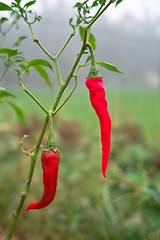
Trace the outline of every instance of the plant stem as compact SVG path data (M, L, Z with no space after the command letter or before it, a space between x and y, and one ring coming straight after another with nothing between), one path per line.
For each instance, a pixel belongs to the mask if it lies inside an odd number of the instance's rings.
M94 52L92 46L88 41L86 44L86 47L88 47L90 51L91 55L91 66L96 66L96 64Z
M13 216L11 226L7 237L6 240L10 240L13 234L15 226L21 210L24 202L29 191L29 190L31 183L36 161L37 155L39 151L40 146L45 132L48 122L48 117L46 117L43 127L43 128L40 135L37 145L33 154L31 157L31 161L30 168L29 172L28 177L24 191L22 194L21 199L18 206L16 211L13 214Z
M93 25L93 24L103 13L114 1L115 0L110 0L108 4L104 7L102 11L95 15L95 16L87 26L85 29L87 29Z
M57 95L57 97L53 106L53 110L55 110L58 104L65 89L69 83L70 80L73 75L74 72L78 64L80 59L84 52L86 48L86 42L87 34L87 30L85 30L85 34L83 44L79 53L77 56L77 59L76 59L70 72L65 81L65 83L64 81L62 85L61 83L61 86Z
M34 42L36 42L39 46L46 54L51 60L54 60L54 57L46 50L35 36L35 35L32 28L31 23L29 23L27 22L28 25L32 36Z
M94 17L97 16L105 4L105 1L107 0L104 0L97 12Z
M57 57L56 57L52 60L54 60L55 68L58 79L60 86L62 84L62 80L59 67L58 64Z
M91 55L91 68L89 73L87 77L88 78L97 77L101 77L98 71L98 69L96 65L95 57L93 49L90 43L88 41L86 44L86 47L88 47L90 51Z
M49 133L47 145L47 148L51 149L55 149L56 148L54 138L53 122L53 115L52 117L53 111L51 110L50 109L48 113L49 123Z
M77 76L75 76L75 83L71 91L68 96L61 105L57 108L56 109L53 113L54 116L63 106L69 99L72 95L76 87L77 83Z
M0 83L2 81L5 75L9 68L9 66L7 66L2 74L0 78Z
M41 103L40 103L36 97L31 94L31 92L28 92L30 91L26 89L26 88L21 81L21 78L20 80L20 84L22 87L22 91L26 92L33 100L37 103L44 112L48 114L48 112Z
M58 53L56 57L57 58L58 58L64 49L67 45L71 39L75 34L75 30L74 30L67 40Z

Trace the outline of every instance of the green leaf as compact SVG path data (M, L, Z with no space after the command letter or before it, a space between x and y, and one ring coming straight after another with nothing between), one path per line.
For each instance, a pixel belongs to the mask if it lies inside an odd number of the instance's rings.
M24 70L26 67L26 65L22 64L17 65ZM27 75L29 72L29 70L27 70L26 73Z
M93 50L97 49L96 48L96 40L93 34L91 33L90 32L89 38L88 42L89 40L89 42L92 46Z
M0 20L0 24L2 24L2 23L7 21L9 19L5 17L2 17Z
M95 0L92 5L92 7L94 7L98 6L98 4L97 0Z
M20 70L16 69L11 70L17 72L17 73L19 77L21 73Z
M82 42L84 39L84 30L80 25L79 30L79 34Z
M9 58L10 57L17 55L18 51L19 50L15 50L6 48L2 48L1 50L0 48L0 54L8 54Z
M91 55L87 57L89 58L87 58L85 63L87 63L91 60L91 56Z
M15 3L16 1L19 5L21 1L22 0L15 0Z
M26 7L27 8L36 3L36 0L32 0L34 1L30 1L24 5L24 9Z
M90 33L87 41L92 45L93 50L97 49L96 48L96 40L93 34L91 33ZM84 30L80 25L79 30L79 32L81 40L83 41L84 39L84 33L85 35Z
M5 97L12 97L16 98L16 96L15 96L7 91L7 90L1 87L0 88L0 99L1 99Z
M115 66L108 63L98 61L97 63L96 61L96 63L105 68L109 70L110 71L118 72L119 73L123 73L119 71Z
M77 2L75 6L72 8L76 8L77 7L79 9L83 7L83 4L79 2Z
M36 66L40 66L49 67L53 72L53 69L50 63L47 61L43 59L33 59L35 60L31 60L30 63L29 61L26 67L25 71L29 69L29 68L33 66L33 67Z
M117 3L116 1L115 7L117 7L117 5L121 3L123 0L117 0Z
M9 6L1 2L0 3L0 11L9 11L13 9Z
M42 77L48 85L51 89L52 87L52 85L48 75L44 68L40 66L34 66L34 67Z
M22 111L21 108L19 108L16 104L12 102L8 102L10 105L15 111L18 117L22 124L23 122L24 124L24 116Z
M105 4L106 0L105 1L103 0L99 0L100 5L101 4Z
M17 41L13 44L14 48L16 46L19 46L21 42L22 41L28 37L26 36L22 36L20 37L19 37Z

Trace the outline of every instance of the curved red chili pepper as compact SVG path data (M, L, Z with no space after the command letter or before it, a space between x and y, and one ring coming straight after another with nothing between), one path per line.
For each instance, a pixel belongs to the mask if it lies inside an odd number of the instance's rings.
M95 110L100 122L101 133L102 151L102 172L104 177L106 177L106 172L109 156L110 152L111 138L111 121L110 114L109 114L107 101L105 95L106 95L104 83L102 78L100 77L94 77L92 78L88 78L86 81L86 86L88 87L90 95L90 99L92 106L94 109Z
M57 184L58 172L60 158L58 150L53 151L55 150L50 149L49 151L43 151L41 157L41 163L43 171L43 179L44 189L43 194L40 200L32 203L28 205L28 206L26 209L27 212L29 209L40 209L45 207L49 205L53 200L55 196Z

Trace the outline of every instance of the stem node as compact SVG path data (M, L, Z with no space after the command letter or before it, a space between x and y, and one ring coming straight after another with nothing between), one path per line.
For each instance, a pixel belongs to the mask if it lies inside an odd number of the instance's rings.
M39 43L39 41L36 37L33 41L33 42L38 43Z

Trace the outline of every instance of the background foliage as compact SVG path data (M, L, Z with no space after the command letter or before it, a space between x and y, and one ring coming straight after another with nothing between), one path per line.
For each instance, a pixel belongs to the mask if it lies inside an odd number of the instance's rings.
M98 120L88 101L88 93L83 92L73 95L73 101L70 101L62 111L57 116L55 124L57 144L61 152L61 158L59 180L56 197L54 201L48 208L37 211L31 211L27 213L23 210L18 223L19 226L16 231L16 239L70 239L110 239L119 240L124 239L128 240L139 239L148 240L160 238L160 222L159 218L160 210L160 191L159 184L160 178L159 173L160 159L159 144L160 138L159 111L158 104L160 100L158 92L141 92L127 91L125 92L108 92L107 96L113 124L111 156L109 162L106 181L103 179L101 171L101 158L99 130ZM40 112L35 115L35 103L29 104L26 110L27 116L25 120L25 129L20 125L18 119L12 112L5 108L1 107L1 150L1 163L0 174L1 178L0 187L0 210L1 214L0 229L0 236L3 236L7 230L11 213L19 200L18 194L22 191L24 182L26 177L26 169L29 168L29 159L22 154L19 148L19 142L24 134L31 134L38 135L42 124L41 120L43 116ZM38 159L33 182L29 196L26 201L25 205L41 196L42 186L42 174L39 157ZM37 93L47 105L50 98L46 92ZM3 118L9 114L12 116L8 122L4 123ZM26 100L23 94L21 105L22 109ZM29 149L31 142L26 140L25 147ZM48 137L46 136L43 145Z

